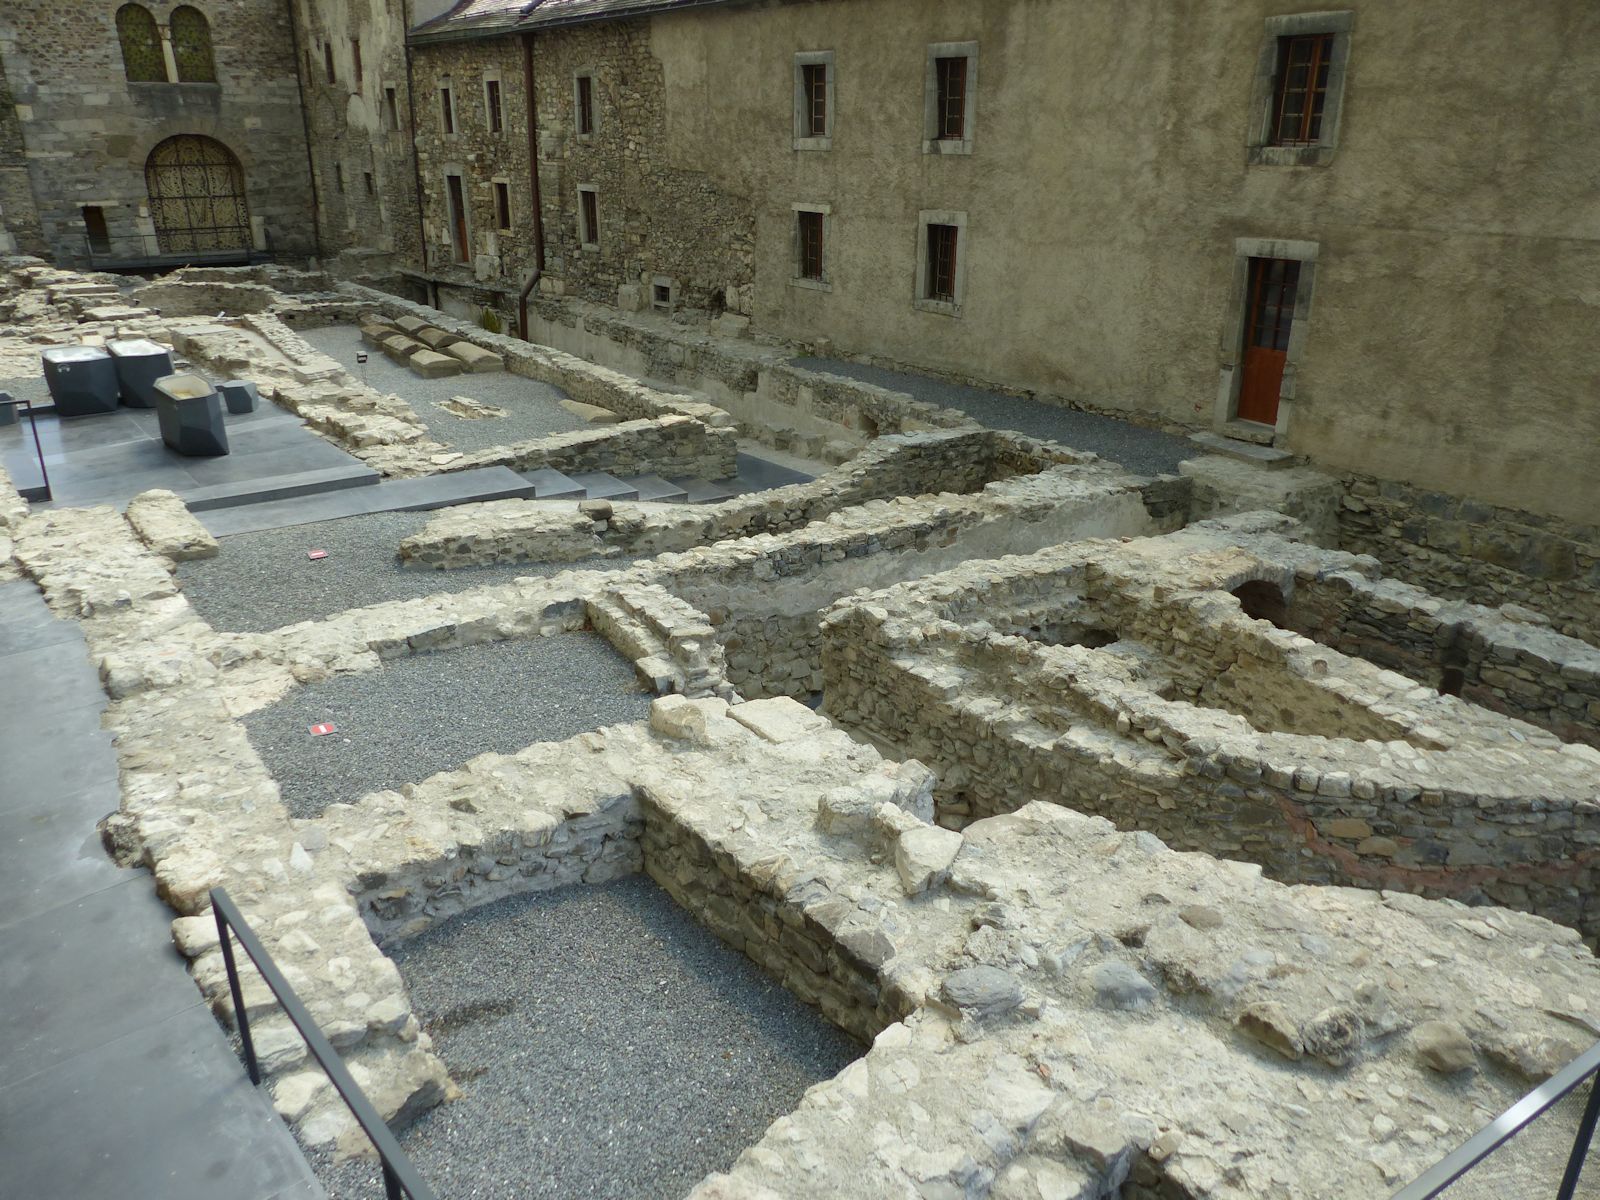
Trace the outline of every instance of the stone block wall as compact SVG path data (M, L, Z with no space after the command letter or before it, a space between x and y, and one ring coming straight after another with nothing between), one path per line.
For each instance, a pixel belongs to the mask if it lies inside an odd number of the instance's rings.
M1348 551L1373 555L1388 572L1435 593L1493 607L1513 602L1545 614L1558 631L1600 645L1600 526L1579 524L1551 516L1496 506L1462 497L1353 474L1346 479L1347 495L1339 513L1339 545Z
M0 254L46 255L48 248L41 231L26 160L26 148L14 98L6 75L5 62L10 48L0 36Z
M600 429L560 433L525 442L468 453L444 466L448 472L502 464L520 472L549 467L565 472L607 472L619 475L655 473L721 479L736 475L737 438L731 429L712 429L686 416L669 416L654 420L627 421Z
M250 216L259 221L263 239L278 257L304 257L316 251L309 215L314 209L292 35L286 7L277 0L195 1L210 25L217 83L132 83L127 80L115 23L115 4L63 4L42 0L10 0L0 11L0 52L24 140L42 240L59 263L83 262L86 251L82 206L101 206L114 248L132 248L120 239L152 232L145 168L151 150L170 136L199 133L222 142L241 162ZM166 24L173 5L152 5L158 21Z

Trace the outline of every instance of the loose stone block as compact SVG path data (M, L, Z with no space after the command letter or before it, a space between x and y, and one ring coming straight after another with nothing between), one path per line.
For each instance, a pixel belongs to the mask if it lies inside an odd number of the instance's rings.
M462 363L456 358L425 349L418 349L409 355L409 365L414 372L424 378L438 378L456 375L462 372Z
M444 352L458 360L469 373L489 373L503 371L505 367L504 361L498 354L465 341L456 341L444 348Z

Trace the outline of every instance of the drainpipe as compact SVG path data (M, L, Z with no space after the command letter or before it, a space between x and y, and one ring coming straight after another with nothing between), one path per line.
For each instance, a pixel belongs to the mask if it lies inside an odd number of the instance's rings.
M525 82L530 165L530 178L535 259L534 268L528 281L521 291L518 303L519 337L525 341L529 340L528 309L528 298L542 276L545 265L545 246L538 162L538 132L534 67L534 34L530 31L523 35L523 61Z
M424 211L424 194L420 170L420 161L416 153L416 139L418 131L414 94L414 71L409 39L413 13L411 0L403 0L402 7L403 24L402 37L407 93L407 102L413 170L413 178L418 224L420 261L417 265L427 281L431 307L438 308L437 286L428 274L426 230Z
M303 74L305 59L302 49L297 12L297 0L288 0L286 6L291 32L292 48L307 156L308 178L313 208L312 213L313 245L319 262L326 268L321 239L321 212L312 144L311 120L307 102L306 81Z

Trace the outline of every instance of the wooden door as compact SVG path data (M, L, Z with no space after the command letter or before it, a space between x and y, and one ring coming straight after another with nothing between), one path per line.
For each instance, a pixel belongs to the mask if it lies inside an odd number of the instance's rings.
M469 243L462 182L460 176L451 175L447 177L448 184L450 215L456 261L462 263L469 262Z
M1295 308L1300 262L1296 260L1250 258L1248 304L1243 354L1243 373L1237 408L1237 418L1272 425L1276 423L1280 391Z

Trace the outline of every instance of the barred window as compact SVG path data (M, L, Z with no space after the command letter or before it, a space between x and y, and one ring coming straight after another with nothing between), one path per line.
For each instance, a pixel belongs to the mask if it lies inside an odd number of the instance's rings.
M579 75L576 80L577 134L590 135L594 133L595 128L593 94L593 78L587 75Z
M204 15L196 8L185 5L174 10L169 21L179 82L216 82L212 42L208 23Z
M937 136L941 139L961 139L965 136L966 87L968 60L964 57L940 57L936 61L937 89Z
M501 92L501 82L497 79L487 79L485 83L485 99L488 129L490 133L499 133L503 131L503 108Z
M798 257L799 278L820 281L824 278L824 215L821 211L797 211Z
M123 6L116 13L116 23L124 62L126 78L131 82L167 82L167 75L165 61L160 42L160 36L154 16L142 5L131 3Z
M927 227L927 258L926 299L938 301L951 302L955 299L956 266L958 227L953 225L930 223Z
M828 125L827 100L827 64L805 64L802 68L803 111L802 118L803 136L827 137Z

